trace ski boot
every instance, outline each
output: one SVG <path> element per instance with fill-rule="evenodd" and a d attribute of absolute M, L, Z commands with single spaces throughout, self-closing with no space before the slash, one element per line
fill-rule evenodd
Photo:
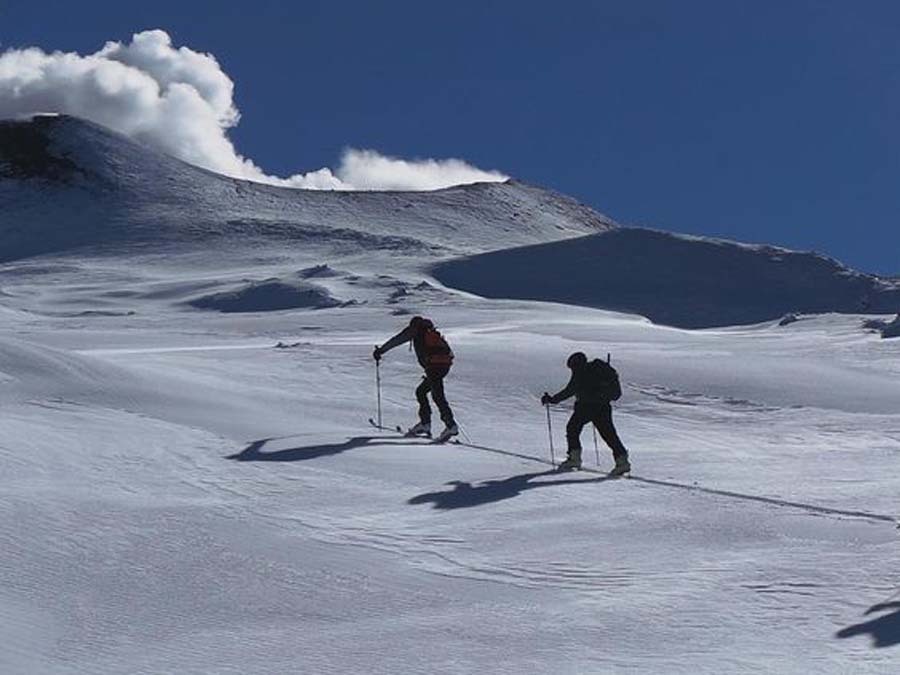
<path fill-rule="evenodd" d="M 407 430 L 405 434 L 406 437 L 422 437 L 431 438 L 431 423 L 419 422 Z"/>
<path fill-rule="evenodd" d="M 617 477 L 631 472 L 631 466 L 629 461 L 627 455 L 615 457 L 615 467 L 607 474 L 611 477 Z"/>
<path fill-rule="evenodd" d="M 435 440 L 436 443 L 442 443 L 446 442 L 452 438 L 458 436 L 459 432 L 458 426 L 454 423 L 450 423 L 452 424 L 447 425 L 441 433 Z"/>
<path fill-rule="evenodd" d="M 580 470 L 582 466 L 581 455 L 581 449 L 574 449 L 568 451 L 567 459 L 557 466 L 557 471 L 569 471 Z"/>

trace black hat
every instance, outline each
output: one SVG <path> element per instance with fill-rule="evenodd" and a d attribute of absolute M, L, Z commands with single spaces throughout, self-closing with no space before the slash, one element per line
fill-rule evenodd
<path fill-rule="evenodd" d="M 586 355 L 582 352 L 575 352 L 569 356 L 566 363 L 567 367 L 574 370 L 575 369 L 585 365 L 587 363 L 587 359 Z"/>

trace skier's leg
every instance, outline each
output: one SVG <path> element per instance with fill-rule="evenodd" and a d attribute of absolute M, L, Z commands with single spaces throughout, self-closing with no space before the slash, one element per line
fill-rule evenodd
<path fill-rule="evenodd" d="M 448 371 L 437 370 L 428 372 L 428 376 L 431 386 L 431 395 L 440 413 L 441 418 L 447 427 L 453 426 L 455 422 L 451 408 L 446 398 L 444 386 L 444 379 Z"/>
<path fill-rule="evenodd" d="M 597 429 L 604 441 L 611 449 L 617 464 L 628 459 L 628 452 L 618 435 L 612 420 L 612 412 L 610 404 L 606 404 L 598 410 L 592 420 Z"/>
<path fill-rule="evenodd" d="M 582 448 L 580 440 L 580 436 L 584 426 L 591 420 L 584 413 L 583 408 L 576 402 L 573 412 L 567 424 L 566 432 L 568 451 L 567 459 L 561 466 L 561 468 L 581 468 L 581 456 Z"/>
<path fill-rule="evenodd" d="M 440 412 L 441 418 L 445 424 L 445 428 L 437 438 L 438 442 L 445 442 L 458 435 L 459 431 L 457 426 L 454 420 L 453 415 L 445 395 L 443 381 L 449 370 L 446 368 L 432 369 L 427 372 L 431 385 L 431 395 Z"/>
<path fill-rule="evenodd" d="M 582 448 L 580 440 L 580 436 L 584 426 L 589 422 L 589 418 L 585 416 L 582 408 L 577 402 L 566 427 L 566 436 L 569 451 L 576 450 L 580 452 Z"/>
<path fill-rule="evenodd" d="M 428 398 L 428 394 L 432 387 L 432 383 L 426 374 L 415 392 L 419 407 L 419 418 L 421 423 L 427 426 L 430 424 L 432 413 Z"/>

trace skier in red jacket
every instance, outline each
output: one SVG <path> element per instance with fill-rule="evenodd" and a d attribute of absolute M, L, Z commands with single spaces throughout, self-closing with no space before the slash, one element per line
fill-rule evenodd
<path fill-rule="evenodd" d="M 424 370 L 423 380 L 415 392 L 419 407 L 419 422 L 408 430 L 407 435 L 431 437 L 431 418 L 432 412 L 428 399 L 429 392 L 437 406 L 445 428 L 436 440 L 442 443 L 459 434 L 459 430 L 444 391 L 444 380 L 452 365 L 454 355 L 447 342 L 429 319 L 415 315 L 410 321 L 407 327 L 374 350 L 373 357 L 378 362 L 387 351 L 411 341 L 418 361 Z"/>

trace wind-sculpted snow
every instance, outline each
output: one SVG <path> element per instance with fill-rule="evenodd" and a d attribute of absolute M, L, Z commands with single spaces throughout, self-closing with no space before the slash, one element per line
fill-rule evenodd
<path fill-rule="evenodd" d="M 658 323 L 688 328 L 699 328 L 754 323 L 776 319 L 790 312 L 889 313 L 900 307 L 900 286 L 851 270 L 824 256 L 769 247 L 674 235 L 658 231 L 635 228 L 621 228 L 593 236 L 490 253 L 439 264 L 433 269 L 437 279 L 450 286 L 492 298 L 520 298 L 573 304 L 641 314 Z"/>
<path fill-rule="evenodd" d="M 320 309 L 342 306 L 342 302 L 334 298 L 324 289 L 313 284 L 296 282 L 288 284 L 275 279 L 258 282 L 252 282 L 235 289 L 201 296 L 190 300 L 188 304 L 199 309 L 217 310 L 221 312 L 260 312 L 307 308 Z"/>

